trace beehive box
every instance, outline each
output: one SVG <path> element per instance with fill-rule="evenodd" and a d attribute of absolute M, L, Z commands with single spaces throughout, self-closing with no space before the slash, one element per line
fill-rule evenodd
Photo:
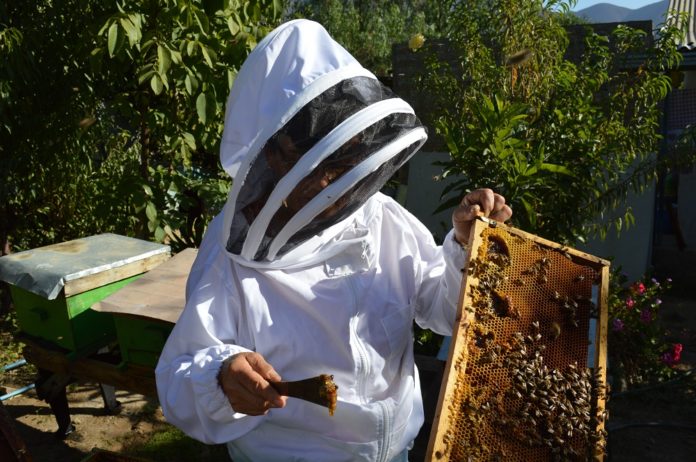
<path fill-rule="evenodd" d="M 534 461 L 602 459 L 604 455 L 607 301 L 609 262 L 485 219 L 477 220 L 472 230 L 469 256 L 460 298 L 460 307 L 428 448 L 428 461 Z"/>
<path fill-rule="evenodd" d="M 94 310 L 113 315 L 118 343 L 123 361 L 127 364 L 136 364 L 151 367 L 155 367 L 167 338 L 184 307 L 185 301 L 185 288 L 188 275 L 197 253 L 196 249 L 186 249 L 151 271 L 135 282 L 105 298 L 93 306 Z"/>
<path fill-rule="evenodd" d="M 170 257 L 169 246 L 113 234 L 102 234 L 93 236 L 16 253 L 0 257 L 0 279 L 10 284 L 10 292 L 15 306 L 19 330 L 31 336 L 36 337 L 73 352 L 96 348 L 115 339 L 115 326 L 111 316 L 89 309 L 93 304 L 126 285 Z"/>

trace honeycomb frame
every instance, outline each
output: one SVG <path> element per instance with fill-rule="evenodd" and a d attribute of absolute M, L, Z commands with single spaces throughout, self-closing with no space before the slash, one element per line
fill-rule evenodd
<path fill-rule="evenodd" d="M 597 257 L 481 217 L 472 227 L 457 316 L 430 437 L 426 461 L 492 461 L 603 460 L 605 456 L 607 317 L 607 304 L 610 262 Z"/>

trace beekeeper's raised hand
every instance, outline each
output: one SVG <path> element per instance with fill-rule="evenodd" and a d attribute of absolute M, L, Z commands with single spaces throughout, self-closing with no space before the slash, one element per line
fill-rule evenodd
<path fill-rule="evenodd" d="M 484 188 L 475 190 L 465 195 L 460 204 L 453 212 L 452 217 L 452 221 L 454 229 L 454 236 L 457 241 L 462 244 L 466 244 L 469 238 L 469 234 L 473 221 L 481 211 L 485 216 L 493 220 L 504 222 L 512 216 L 512 210 L 505 202 L 505 198 L 501 195 L 496 193 L 490 189 Z"/>

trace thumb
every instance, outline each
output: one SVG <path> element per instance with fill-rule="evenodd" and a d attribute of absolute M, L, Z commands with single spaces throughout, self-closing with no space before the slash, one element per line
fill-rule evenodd
<path fill-rule="evenodd" d="M 455 223 L 459 223 L 468 222 L 473 220 L 480 214 L 481 208 L 479 204 L 468 205 L 462 205 L 456 209 L 453 215 L 453 219 Z"/>

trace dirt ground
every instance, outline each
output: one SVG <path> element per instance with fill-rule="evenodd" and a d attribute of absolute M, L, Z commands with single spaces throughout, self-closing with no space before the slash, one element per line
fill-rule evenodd
<path fill-rule="evenodd" d="M 156 400 L 144 396 L 117 390 L 116 396 L 122 407 L 119 415 L 108 415 L 104 408 L 98 385 L 94 382 L 70 386 L 68 394 L 72 421 L 77 429 L 62 441 L 52 433 L 57 429 L 57 424 L 46 403 L 38 399 L 33 390 L 4 402 L 4 407 L 14 420 L 16 429 L 27 446 L 34 461 L 73 462 L 88 460 L 102 460 L 89 452 L 98 449 L 141 458 L 150 461 L 188 462 L 195 460 L 225 460 L 226 450 L 221 446 L 207 446 L 189 439 L 165 422 Z"/>

